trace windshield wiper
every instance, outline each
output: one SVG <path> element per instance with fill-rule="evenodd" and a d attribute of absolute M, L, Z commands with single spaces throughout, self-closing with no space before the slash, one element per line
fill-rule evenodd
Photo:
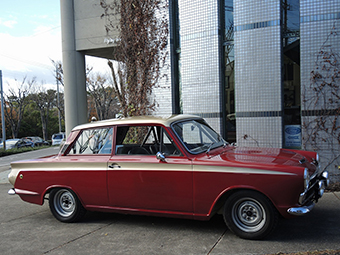
<path fill-rule="evenodd" d="M 223 148 L 225 148 L 228 144 L 229 143 L 223 140 L 223 139 L 218 133 L 218 142 L 219 142 L 223 141 Z M 217 144 L 215 143 L 217 142 L 212 142 L 209 146 L 206 151 L 206 155 L 207 154 L 209 155 L 211 148 L 212 150 L 213 145 Z"/>

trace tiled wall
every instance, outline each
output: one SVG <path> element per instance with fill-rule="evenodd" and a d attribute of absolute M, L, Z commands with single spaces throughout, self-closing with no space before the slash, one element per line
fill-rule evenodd
<path fill-rule="evenodd" d="M 181 84 L 182 110 L 184 114 L 194 114 L 202 116 L 216 131 L 220 132 L 221 119 L 220 106 L 221 99 L 220 94 L 219 68 L 218 21 L 218 1 L 193 1 L 178 0 L 179 9 L 181 52 L 180 68 Z M 154 89 L 155 99 L 159 106 L 157 110 L 156 114 L 161 115 L 166 115 L 172 113 L 171 75 L 170 68 L 164 68 L 163 72 L 167 74 L 167 78 L 163 78 L 160 82 L 158 87 Z M 170 56 L 167 63 L 170 65 Z"/>
<path fill-rule="evenodd" d="M 340 1 L 336 0 L 321 1 L 315 0 L 300 0 L 301 20 L 300 31 L 301 45 L 300 43 L 301 53 L 301 90 L 302 100 L 301 105 L 303 126 L 310 124 L 307 129 L 302 128 L 303 145 L 305 149 L 312 150 L 316 149 L 319 154 L 322 168 L 327 167 L 330 173 L 332 181 L 340 181 L 340 174 L 337 167 L 340 165 L 340 159 L 332 160 L 339 156 L 340 146 L 336 139 L 329 136 L 329 133 L 332 128 L 334 118 L 328 119 L 325 125 L 329 130 L 325 132 L 318 131 L 318 135 L 316 140 L 317 146 L 311 146 L 310 140 L 313 129 L 319 125 L 313 121 L 324 113 L 320 110 L 324 108 L 322 93 L 316 93 L 310 88 L 311 80 L 311 71 L 319 71 L 324 77 L 331 74 L 334 70 L 330 72 L 321 68 L 316 69 L 316 63 L 322 61 L 322 54 L 317 54 L 321 51 L 328 52 L 332 51 L 337 54 L 339 64 L 340 56 Z M 333 109 L 337 106 L 328 103 L 327 109 Z M 320 103 L 315 104 L 317 96 Z M 336 124 L 340 126 L 339 119 Z M 340 95 L 339 90 L 336 94 Z M 332 96 L 328 94 L 329 99 Z"/>
<path fill-rule="evenodd" d="M 280 0 L 265 0 L 267 1 L 249 0 L 246 1 L 242 0 L 234 0 L 234 18 L 235 26 L 265 21 L 268 21 L 280 19 Z"/>
<path fill-rule="evenodd" d="M 220 93 L 219 70 L 218 21 L 218 1 L 204 1 L 206 0 L 193 1 L 179 0 L 180 37 L 181 39 L 181 63 L 182 91 L 183 113 L 202 115 L 206 120 L 216 131 L 220 132 L 221 119 L 220 108 Z"/>
<path fill-rule="evenodd" d="M 253 1 L 234 1 L 234 8 L 235 32 L 234 36 L 235 42 L 235 91 L 236 113 L 237 143 L 242 146 L 244 145 L 249 146 L 282 147 L 282 85 L 281 62 L 281 41 L 280 18 L 280 0 L 262 1 L 251 0 Z"/>

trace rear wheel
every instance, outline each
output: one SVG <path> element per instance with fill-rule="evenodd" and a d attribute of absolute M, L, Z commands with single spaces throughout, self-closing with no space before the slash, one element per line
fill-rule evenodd
<path fill-rule="evenodd" d="M 276 210 L 269 199 L 260 193 L 253 191 L 244 190 L 233 194 L 226 201 L 224 209 L 224 220 L 229 229 L 239 237 L 247 239 L 261 239 L 270 234 L 275 228 L 278 222 L 278 214 Z"/>
<path fill-rule="evenodd" d="M 49 206 L 51 211 L 55 218 L 62 222 L 75 222 L 81 219 L 85 215 L 86 211 L 79 200 L 76 195 L 72 190 L 62 188 L 60 189 L 54 189 L 50 192 L 49 199 Z"/>

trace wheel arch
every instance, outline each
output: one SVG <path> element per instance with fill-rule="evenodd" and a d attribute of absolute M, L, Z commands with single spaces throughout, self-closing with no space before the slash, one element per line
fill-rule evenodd
<path fill-rule="evenodd" d="M 210 210 L 209 214 L 209 218 L 216 214 L 223 214 L 223 210 L 225 203 L 229 197 L 235 193 L 242 191 L 253 191 L 263 195 L 264 196 L 269 200 L 275 209 L 279 212 L 276 207 L 271 198 L 268 196 L 263 192 L 251 186 L 237 186 L 233 187 L 230 187 L 222 191 L 219 195 L 215 200 Z"/>
<path fill-rule="evenodd" d="M 78 192 L 70 186 L 66 185 L 52 185 L 46 188 L 43 197 L 42 195 L 43 200 L 42 203 L 44 200 L 48 200 L 50 198 L 46 197 L 46 196 L 50 194 L 50 192 L 54 189 L 67 189 L 73 191 L 76 195 L 80 202 L 81 202 L 82 206 L 84 206 L 84 204 Z"/>

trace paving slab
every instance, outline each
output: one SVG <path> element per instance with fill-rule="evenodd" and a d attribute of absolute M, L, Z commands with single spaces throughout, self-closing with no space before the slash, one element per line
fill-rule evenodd
<path fill-rule="evenodd" d="M 189 220 L 140 216 L 124 215 L 109 213 L 88 213 L 83 221 L 77 223 L 67 224 L 57 221 L 50 213 L 47 202 L 42 206 L 35 205 L 24 202 L 17 196 L 11 196 L 7 194 L 10 184 L 0 184 L 0 254 L 120 254 L 209 254 L 213 255 L 224 254 L 275 254 L 281 252 L 297 252 L 332 249 L 340 249 L 340 193 L 326 193 L 309 215 L 288 220 L 281 220 L 279 225 L 275 232 L 265 240 L 259 241 L 252 241 L 240 239 L 231 233 L 226 227 L 221 216 L 217 216 L 206 222 Z"/>

